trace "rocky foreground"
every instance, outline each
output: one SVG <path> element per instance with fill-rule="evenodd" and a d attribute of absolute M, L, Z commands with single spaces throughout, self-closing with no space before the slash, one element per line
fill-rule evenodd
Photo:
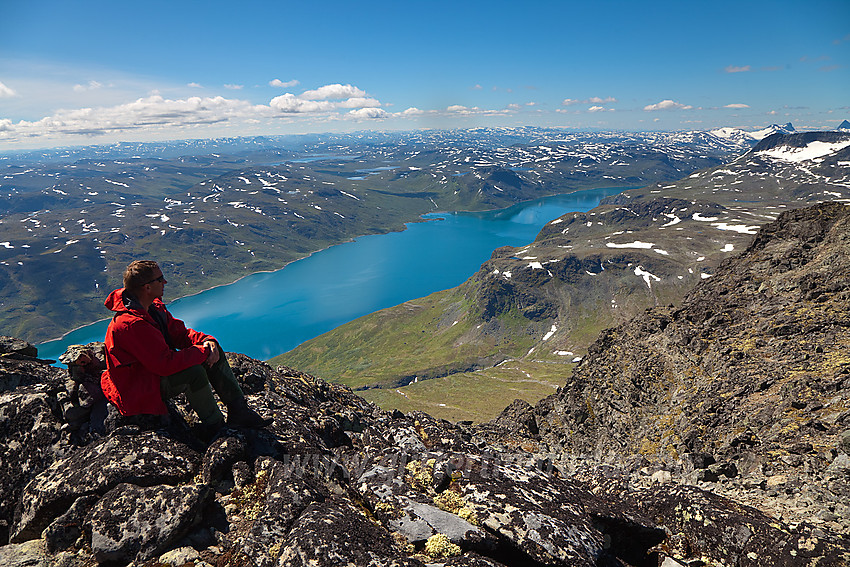
<path fill-rule="evenodd" d="M 167 418 L 124 419 L 102 403 L 82 367 L 72 373 L 40 360 L 32 346 L 6 337 L 0 352 L 0 565 L 73 567 L 95 565 L 227 565 L 522 566 L 840 566 L 850 564 L 850 433 L 850 377 L 848 300 L 850 296 L 850 206 L 830 204 L 788 213 L 766 226 L 741 259 L 727 262 L 676 309 L 658 309 L 602 335 L 567 385 L 535 407 L 517 401 L 491 423 L 479 425 L 441 421 L 423 413 L 386 412 L 340 387 L 284 367 L 275 368 L 238 354 L 227 355 L 252 405 L 276 421 L 264 430 L 226 430 L 208 444 L 196 438 L 191 412 L 178 400 Z"/>

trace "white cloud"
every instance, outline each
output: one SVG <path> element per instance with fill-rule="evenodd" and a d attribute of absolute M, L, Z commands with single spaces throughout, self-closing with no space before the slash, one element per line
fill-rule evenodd
<path fill-rule="evenodd" d="M 350 84 L 343 85 L 341 84 L 329 84 L 314 90 L 307 90 L 298 97 L 305 100 L 332 100 L 345 99 L 355 97 L 363 97 L 367 94 L 362 90 Z"/>
<path fill-rule="evenodd" d="M 224 88 L 231 90 L 240 90 L 244 88 L 244 85 L 234 84 L 223 84 Z"/>
<path fill-rule="evenodd" d="M 192 88 L 203 88 L 201 84 L 195 82 L 191 82 L 187 84 L 187 87 Z"/>
<path fill-rule="evenodd" d="M 597 97 L 591 97 L 583 100 L 567 98 L 562 101 L 562 106 L 569 106 L 579 104 L 585 104 L 600 105 L 612 103 L 616 103 L 617 99 L 609 96 L 605 98 Z"/>
<path fill-rule="evenodd" d="M 284 113 L 313 113 L 333 110 L 335 103 L 328 101 L 305 100 L 291 93 L 287 93 L 274 98 L 269 102 L 272 108 Z"/>
<path fill-rule="evenodd" d="M 375 108 L 382 106 L 379 100 L 369 97 L 365 97 L 365 91 L 351 85 L 332 84 L 323 86 L 317 89 L 306 91 L 300 95 L 295 95 L 291 93 L 286 93 L 270 100 L 270 107 L 283 113 L 290 114 L 297 114 L 331 112 L 338 109 L 352 109 Z"/>
<path fill-rule="evenodd" d="M 481 90 L 484 88 L 479 84 L 477 84 L 470 88 L 473 90 Z"/>
<path fill-rule="evenodd" d="M 351 110 L 347 115 L 355 118 L 368 119 L 375 119 L 386 118 L 388 115 L 388 113 L 382 109 L 378 108 L 358 108 L 360 109 Z"/>
<path fill-rule="evenodd" d="M 451 116 L 455 117 L 460 116 L 508 116 L 512 115 L 514 111 L 511 109 L 482 109 L 476 106 L 474 107 L 469 107 L 462 105 L 450 105 L 443 111 L 428 111 L 444 116 Z"/>
<path fill-rule="evenodd" d="M 365 97 L 355 97 L 335 103 L 339 108 L 369 108 L 380 107 L 381 103 L 377 99 Z"/>
<path fill-rule="evenodd" d="M 270 81 L 269 80 L 269 85 L 274 87 L 287 88 L 297 86 L 300 82 L 297 80 L 293 80 L 284 82 L 276 78 Z"/>
<path fill-rule="evenodd" d="M 416 116 L 424 114 L 425 112 L 415 107 L 410 107 L 401 113 L 402 115 L 409 116 Z"/>
<path fill-rule="evenodd" d="M 741 66 L 737 66 L 729 65 L 723 70 L 727 73 L 731 73 L 750 72 L 751 70 L 751 65 Z"/>
<path fill-rule="evenodd" d="M 588 108 L 588 112 L 599 112 L 609 110 L 614 110 L 612 109 L 606 109 L 605 107 L 601 106 L 592 106 Z"/>
<path fill-rule="evenodd" d="M 0 98 L 14 97 L 18 94 L 12 89 L 4 84 L 5 83 L 0 82 Z"/>
<path fill-rule="evenodd" d="M 749 105 L 740 103 L 731 103 L 733 104 L 728 104 L 723 107 L 724 108 L 735 109 L 739 109 L 750 108 Z"/>
<path fill-rule="evenodd" d="M 104 86 L 97 81 L 91 80 L 86 85 L 78 84 L 74 85 L 73 90 L 76 92 L 82 92 L 100 89 Z"/>
<path fill-rule="evenodd" d="M 522 109 L 521 105 L 516 103 L 512 103 L 507 105 L 507 108 L 510 110 L 518 111 Z"/>
<path fill-rule="evenodd" d="M 645 106 L 643 110 L 647 111 L 674 110 L 688 110 L 693 108 L 692 106 L 679 103 L 669 99 L 665 99 L 658 103 Z"/>
<path fill-rule="evenodd" d="M 245 101 L 215 97 L 192 97 L 174 100 L 166 99 L 159 95 L 153 95 L 133 102 L 110 107 L 88 108 L 58 111 L 53 115 L 34 122 L 22 121 L 15 123 L 6 120 L 0 129 L 0 140 L 15 141 L 36 138 L 53 138 L 61 136 L 96 136 L 116 132 L 124 132 L 142 129 L 171 129 L 219 123 L 239 119 L 272 114 L 268 107 L 252 105 Z"/>

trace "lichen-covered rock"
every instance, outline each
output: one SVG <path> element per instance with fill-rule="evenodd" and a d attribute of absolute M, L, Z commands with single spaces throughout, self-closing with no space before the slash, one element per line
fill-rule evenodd
<path fill-rule="evenodd" d="M 309 466 L 305 472 L 301 462 L 285 462 L 269 459 L 259 459 L 255 466 L 257 470 L 254 482 L 233 491 L 222 501 L 234 534 L 230 539 L 233 545 L 252 560 L 259 567 L 269 567 L 276 563 L 276 553 L 269 552 L 273 549 L 280 550 L 280 541 L 287 536 L 293 524 L 311 503 L 324 501 L 328 495 L 327 489 L 312 478 Z"/>
<path fill-rule="evenodd" d="M 0 565 L 7 567 L 52 567 L 53 559 L 52 555 L 46 548 L 44 540 L 33 540 L 19 544 L 13 544 L 0 547 Z"/>
<path fill-rule="evenodd" d="M 99 495 L 89 494 L 76 499 L 69 509 L 50 524 L 42 534 L 48 551 L 54 552 L 66 549 L 75 544 L 83 533 L 83 527 L 89 511 L 99 501 Z"/>
<path fill-rule="evenodd" d="M 203 488 L 196 486 L 161 486 L 143 487 L 122 483 L 106 493 L 92 510 L 89 524 L 91 531 L 91 549 L 97 562 L 127 562 L 135 560 L 143 561 L 154 557 L 167 550 L 169 545 L 183 536 L 198 519 L 206 492 Z"/>
<path fill-rule="evenodd" d="M 401 497 L 398 509 L 398 517 L 390 520 L 389 524 L 390 530 L 400 532 L 411 544 L 421 544 L 437 534 L 442 534 L 453 544 L 465 543 L 467 547 L 484 540 L 486 536 L 481 529 L 458 516 L 454 514 L 440 509 L 435 506 L 415 501 L 405 497 Z"/>
<path fill-rule="evenodd" d="M 30 482 L 24 490 L 20 509 L 12 530 L 11 542 L 19 542 L 39 537 L 41 531 L 57 517 L 66 511 L 78 497 L 88 494 L 103 494 L 121 483 L 128 482 L 144 486 L 173 483 L 187 480 L 193 477 L 200 462 L 200 455 L 189 447 L 158 432 L 147 432 L 137 435 L 123 435 L 113 436 L 74 451 L 67 457 L 57 462 Z"/>
<path fill-rule="evenodd" d="M 534 561 L 549 565 L 591 566 L 597 564 L 604 552 L 605 544 L 603 535 L 593 524 L 592 519 L 585 506 L 595 500 L 591 494 L 577 484 L 523 466 L 519 463 L 495 462 L 471 465 L 455 483 L 461 497 L 480 525 L 502 536 Z"/>
<path fill-rule="evenodd" d="M 844 566 L 850 564 L 850 548 L 824 536 L 814 534 L 811 527 L 793 531 L 756 510 L 694 487 L 677 486 L 634 491 L 624 496 L 630 508 L 639 511 L 652 519 L 676 537 L 667 538 L 659 548 L 675 558 L 689 563 L 699 561 L 708 564 L 762 567 Z M 670 549 L 674 541 L 677 549 Z"/>
<path fill-rule="evenodd" d="M 285 540 L 281 541 L 278 564 L 290 567 L 335 567 L 341 565 L 356 565 L 360 567 L 422 567 L 422 563 L 401 553 L 386 530 L 376 525 L 347 498 L 335 498 L 326 502 L 311 504 L 294 525 Z"/>
<path fill-rule="evenodd" d="M 61 371 L 43 363 L 0 358 L 0 433 L 0 509 L 0 544 L 7 541 L 15 508 L 25 484 L 46 468 L 70 448 L 67 442 L 63 443 L 61 412 L 57 400 L 62 389 Z"/>
<path fill-rule="evenodd" d="M 0 354 L 16 354 L 28 357 L 38 357 L 37 349 L 35 346 L 25 341 L 10 336 L 0 335 Z"/>

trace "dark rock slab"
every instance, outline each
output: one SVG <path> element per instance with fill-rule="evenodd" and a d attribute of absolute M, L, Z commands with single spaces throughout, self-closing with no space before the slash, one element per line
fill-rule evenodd
<path fill-rule="evenodd" d="M 291 529 L 286 540 L 282 542 L 278 564 L 287 566 L 336 567 L 340 565 L 354 565 L 366 567 L 419 567 L 423 565 L 420 561 L 406 556 L 395 545 L 388 532 L 376 525 L 347 498 L 336 498 L 325 502 L 311 504 Z"/>
<path fill-rule="evenodd" d="M 233 519 L 232 525 L 242 525 L 242 529 L 236 531 L 245 534 L 234 536 L 234 546 L 247 556 L 259 567 L 270 567 L 276 564 L 275 554 L 269 551 L 287 536 L 293 524 L 310 504 L 324 501 L 328 494 L 327 489 L 310 478 L 300 474 L 292 464 L 270 459 L 260 459 L 255 467 L 257 471 L 254 483 L 246 486 L 231 495 L 230 501 L 237 501 L 239 519 Z"/>
<path fill-rule="evenodd" d="M 19 387 L 15 390 L 0 393 L 0 452 L 0 545 L 7 542 L 12 518 L 24 486 L 37 475 L 53 463 L 68 448 L 62 446 L 62 421 L 56 400 L 58 389 L 54 384 L 43 383 Z M 3 369 L 9 366 L 0 360 L 0 381 Z"/>
<path fill-rule="evenodd" d="M 11 541 L 16 542 L 37 538 L 52 521 L 67 510 L 78 497 L 89 494 L 103 494 L 119 484 L 127 482 L 143 486 L 176 483 L 192 478 L 197 470 L 201 458 L 199 454 L 185 445 L 158 432 L 147 432 L 139 435 L 113 436 L 74 451 L 71 455 L 57 462 L 30 482 L 25 488 L 12 530 Z"/>
<path fill-rule="evenodd" d="M 692 486 L 667 486 L 632 492 L 624 496 L 629 508 L 651 517 L 671 535 L 659 547 L 677 559 L 687 562 L 699 560 L 707 564 L 722 564 L 765 567 L 842 566 L 850 564 L 850 549 L 845 545 L 838 545 L 823 534 L 819 536 L 804 527 L 794 531 L 757 510 Z M 672 543 L 677 547 L 675 551 L 670 549 Z"/>
<path fill-rule="evenodd" d="M 91 531 L 91 548 L 97 562 L 116 562 L 143 561 L 154 557 L 167 550 L 169 545 L 184 535 L 199 518 L 206 490 L 197 486 L 163 486 L 141 487 L 123 482 L 105 494 L 93 509 L 89 523 Z"/>
<path fill-rule="evenodd" d="M 595 527 L 586 507 L 597 499 L 580 485 L 531 468 L 520 462 L 495 462 L 469 466 L 455 483 L 466 508 L 472 512 L 478 524 L 502 537 L 510 544 L 513 553 L 521 552 L 527 555 L 529 564 L 535 561 L 547 565 L 596 566 L 605 553 L 604 535 Z"/>
<path fill-rule="evenodd" d="M 535 420 L 533 407 L 527 401 L 520 399 L 516 399 L 501 412 L 493 421 L 495 425 L 503 428 L 515 434 L 521 434 L 529 436 L 538 434 L 538 428 Z"/>
<path fill-rule="evenodd" d="M 249 453 L 249 449 L 242 435 L 237 432 L 228 432 L 213 441 L 204 454 L 201 469 L 202 480 L 206 483 L 210 483 L 220 479 L 228 472 L 232 470 L 232 466 L 237 462 L 247 460 Z"/>
<path fill-rule="evenodd" d="M 50 524 L 44 531 L 42 535 L 48 551 L 54 552 L 66 549 L 75 544 L 83 533 L 83 526 L 89 512 L 99 500 L 99 496 L 92 494 L 78 498 L 69 509 Z"/>
<path fill-rule="evenodd" d="M 38 353 L 37 348 L 33 345 L 23 340 L 8 336 L 0 336 L 0 354 L 18 354 L 30 357 L 37 357 Z"/>

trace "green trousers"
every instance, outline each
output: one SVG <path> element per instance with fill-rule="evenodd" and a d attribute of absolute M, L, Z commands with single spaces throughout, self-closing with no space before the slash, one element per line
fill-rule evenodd
<path fill-rule="evenodd" d="M 223 403 L 228 406 L 242 399 L 244 395 L 222 350 L 219 346 L 219 361 L 210 368 L 203 365 L 196 365 L 161 379 L 161 392 L 163 399 L 168 399 L 184 393 L 190 405 L 204 424 L 212 424 L 224 420 L 223 416 L 217 404 L 213 392 L 213 388 Z"/>

